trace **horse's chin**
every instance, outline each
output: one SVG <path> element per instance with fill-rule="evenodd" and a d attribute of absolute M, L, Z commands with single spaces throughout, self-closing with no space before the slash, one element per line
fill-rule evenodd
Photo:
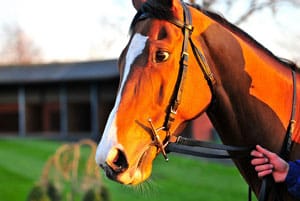
<path fill-rule="evenodd" d="M 126 171 L 121 174 L 116 178 L 118 182 L 119 182 L 126 185 L 137 185 L 143 182 L 148 179 L 151 174 L 152 170 L 152 164 L 157 154 L 157 148 L 153 146 L 151 146 L 143 153 L 137 163 L 130 168 Z"/>

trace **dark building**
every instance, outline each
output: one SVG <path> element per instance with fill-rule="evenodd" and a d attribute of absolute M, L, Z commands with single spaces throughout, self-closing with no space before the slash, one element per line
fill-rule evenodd
<path fill-rule="evenodd" d="M 119 74 L 117 66 L 117 60 L 107 60 L 105 61 L 96 61 L 73 63 L 56 63 L 39 65 L 21 66 L 6 66 L 0 67 L 0 136 L 28 136 L 58 138 L 76 138 L 89 137 L 99 141 L 108 116 L 113 106 L 119 83 Z M 203 140 L 212 140 L 212 125 L 205 114 L 191 123 L 184 132 L 185 136 L 193 137 Z"/>
<path fill-rule="evenodd" d="M 0 135 L 27 136 L 60 137 L 64 138 L 71 137 L 90 137 L 97 139 L 104 128 L 105 122 L 110 111 L 113 106 L 119 80 L 119 75 L 117 67 L 117 60 L 107 60 L 105 61 L 97 61 L 74 63 L 56 63 L 39 65 L 23 66 L 6 66 L 0 67 Z"/>

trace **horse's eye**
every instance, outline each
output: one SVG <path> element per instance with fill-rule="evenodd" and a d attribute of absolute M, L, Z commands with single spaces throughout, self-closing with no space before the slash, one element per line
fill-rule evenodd
<path fill-rule="evenodd" d="M 166 51 L 164 51 L 160 50 L 156 52 L 155 57 L 155 62 L 160 63 L 160 62 L 164 62 L 164 61 L 168 60 L 169 56 L 169 53 Z"/>

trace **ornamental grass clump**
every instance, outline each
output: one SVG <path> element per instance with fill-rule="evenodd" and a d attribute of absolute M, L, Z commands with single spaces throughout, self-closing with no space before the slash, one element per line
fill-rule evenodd
<path fill-rule="evenodd" d="M 30 192 L 27 198 L 27 201 L 75 201 L 79 200 L 86 201 L 110 201 L 108 189 L 103 185 L 100 173 L 96 164 L 95 163 L 94 158 L 96 150 L 96 143 L 91 140 L 82 140 L 77 143 L 65 144 L 58 148 L 55 154 L 49 158 L 44 166 L 40 179 Z"/>

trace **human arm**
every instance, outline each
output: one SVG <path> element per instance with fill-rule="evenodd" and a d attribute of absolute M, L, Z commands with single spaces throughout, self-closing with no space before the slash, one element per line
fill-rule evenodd
<path fill-rule="evenodd" d="M 289 171 L 288 173 L 285 181 L 287 185 L 288 191 L 297 198 L 300 199 L 300 160 L 296 160 L 298 161 L 293 161 L 289 162 Z"/>

